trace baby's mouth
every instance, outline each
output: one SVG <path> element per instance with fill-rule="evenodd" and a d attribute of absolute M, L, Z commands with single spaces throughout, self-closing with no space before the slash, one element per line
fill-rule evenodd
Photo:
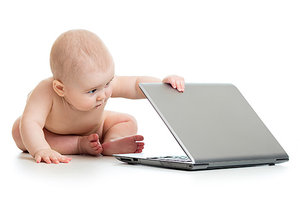
<path fill-rule="evenodd" d="M 106 99 L 102 102 L 102 103 L 95 106 L 95 108 L 97 108 L 101 106 L 107 102 L 108 98 Z"/>
<path fill-rule="evenodd" d="M 102 104 L 98 104 L 100 105 L 96 105 L 96 108 L 100 107 Z"/>

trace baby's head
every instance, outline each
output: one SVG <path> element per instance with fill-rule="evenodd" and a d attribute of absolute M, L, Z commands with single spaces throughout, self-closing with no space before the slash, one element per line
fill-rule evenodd
<path fill-rule="evenodd" d="M 63 97 L 71 104 L 78 109 L 83 110 L 87 110 L 93 104 L 87 104 L 88 101 L 83 98 L 84 94 L 93 94 L 95 95 L 96 103 L 101 100 L 104 101 L 105 99 L 110 97 L 111 93 L 108 93 L 100 97 L 101 94 L 96 95 L 96 91 L 93 88 L 97 88 L 99 92 L 102 85 L 105 86 L 114 76 L 114 62 L 107 48 L 98 36 L 91 32 L 86 30 L 70 30 L 60 35 L 54 43 L 51 50 L 50 59 L 50 64 L 54 79 L 53 84 L 53 88 L 58 95 Z M 93 93 L 90 93 L 89 88 L 90 89 L 94 90 Z M 82 99 L 82 102 L 78 101 Z"/>
<path fill-rule="evenodd" d="M 104 72 L 114 68 L 113 60 L 108 50 L 104 44 L 98 36 L 91 32 L 86 30 L 71 30 L 62 34 L 57 38 L 52 47 L 50 57 L 50 64 L 54 79 L 58 80 L 62 82 L 66 82 L 75 80 L 83 74 L 87 72 L 99 70 Z"/>

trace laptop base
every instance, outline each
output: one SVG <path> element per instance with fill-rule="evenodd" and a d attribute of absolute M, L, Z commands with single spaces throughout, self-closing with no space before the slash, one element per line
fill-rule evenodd
<path fill-rule="evenodd" d="M 162 161 L 153 159 L 141 158 L 128 157 L 120 155 L 114 155 L 114 157 L 123 162 L 134 165 L 140 164 L 143 165 L 161 167 L 174 169 L 181 170 L 186 170 L 190 171 L 197 170 L 204 170 L 230 168 L 237 168 L 246 167 L 259 166 L 266 165 L 273 166 L 276 164 L 288 161 L 288 159 L 273 160 L 273 159 L 264 160 L 260 160 L 238 161 L 234 161 L 218 162 L 210 163 L 194 164 L 190 162 L 178 162 Z"/>

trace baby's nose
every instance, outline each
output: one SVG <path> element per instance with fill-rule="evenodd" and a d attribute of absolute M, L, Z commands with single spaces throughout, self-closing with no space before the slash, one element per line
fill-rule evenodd
<path fill-rule="evenodd" d="M 99 101 L 103 100 L 104 98 L 105 97 L 98 96 L 96 100 Z"/>
<path fill-rule="evenodd" d="M 105 93 L 100 93 L 97 97 L 97 99 L 95 100 L 99 101 L 103 100 L 105 97 Z"/>

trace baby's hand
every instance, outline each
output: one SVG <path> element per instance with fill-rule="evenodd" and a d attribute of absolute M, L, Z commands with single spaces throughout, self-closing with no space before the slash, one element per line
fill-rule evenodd
<path fill-rule="evenodd" d="M 173 75 L 169 76 L 168 76 L 165 78 L 163 80 L 164 83 L 168 83 L 172 85 L 173 88 L 177 88 L 178 91 L 183 92 L 185 87 L 184 80 L 184 78 L 179 76 Z"/>
<path fill-rule="evenodd" d="M 53 163 L 57 164 L 61 162 L 62 163 L 67 163 L 72 160 L 70 159 L 72 158 L 64 156 L 57 152 L 51 149 L 43 149 L 38 151 L 37 151 L 34 156 L 35 159 L 37 163 L 40 163 L 42 161 L 46 162 L 48 164 Z"/>

